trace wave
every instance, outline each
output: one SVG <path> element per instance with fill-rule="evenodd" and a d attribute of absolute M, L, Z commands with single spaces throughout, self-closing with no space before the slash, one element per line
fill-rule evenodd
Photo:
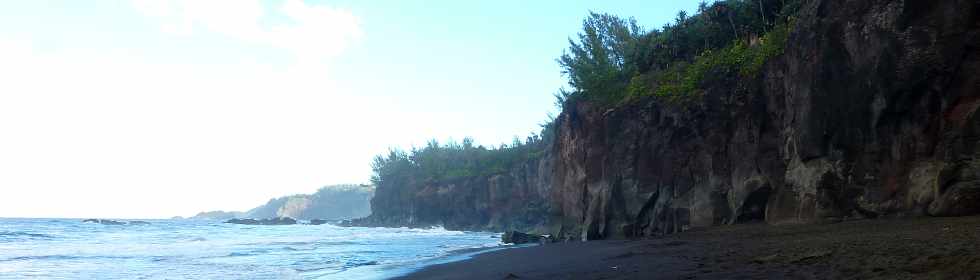
<path fill-rule="evenodd" d="M 252 250 L 245 252 L 233 252 L 227 255 L 227 257 L 232 257 L 251 256 L 259 255 L 266 254 L 267 254 L 271 251 L 264 249 L 258 249 L 256 250 Z"/>
<path fill-rule="evenodd" d="M 290 246 L 294 246 L 309 245 L 313 243 L 315 243 L 311 241 L 273 241 L 275 242 L 258 243 L 254 245 L 264 245 L 283 246 L 281 245 Z"/>
<path fill-rule="evenodd" d="M 52 235 L 36 233 L 17 231 L 0 231 L 0 243 L 15 242 L 31 241 L 38 240 L 52 240 L 57 239 L 60 237 Z"/>
<path fill-rule="evenodd" d="M 365 266 L 379 265 L 380 264 L 378 261 L 370 260 L 352 260 L 344 263 L 344 268 L 351 268 Z"/>
<path fill-rule="evenodd" d="M 456 235 L 463 234 L 467 233 L 463 231 L 447 230 L 442 226 L 433 226 L 426 228 L 416 228 L 400 227 L 395 229 L 400 230 L 397 232 L 404 233 L 420 233 L 442 235 Z"/>
<path fill-rule="evenodd" d="M 4 236 L 21 237 L 39 238 L 48 239 L 52 239 L 57 238 L 56 236 L 45 234 L 25 232 L 13 231 L 15 232 L 5 231 L 0 231 L 0 237 Z"/>
<path fill-rule="evenodd" d="M 298 272 L 302 273 L 313 272 L 319 271 L 326 270 L 336 269 L 336 267 L 331 267 L 327 266 L 329 267 L 321 267 L 301 268 L 294 268 L 295 271 Z"/>
<path fill-rule="evenodd" d="M 70 260 L 79 259 L 83 258 L 79 256 L 57 255 L 43 255 L 41 256 L 24 256 L 16 257 L 5 259 L 0 260 L 0 262 L 25 261 L 38 260 Z"/>
<path fill-rule="evenodd" d="M 349 241 L 325 241 L 321 242 L 316 242 L 317 245 L 328 245 L 326 246 L 335 245 L 355 245 L 360 244 L 359 242 Z"/>
<path fill-rule="evenodd" d="M 21 256 L 10 258 L 4 259 L 0 259 L 0 262 L 30 261 L 45 260 L 55 260 L 53 261 L 62 260 L 71 260 L 94 259 L 129 259 L 133 257 L 125 256 L 87 256 L 65 255 L 39 255 L 35 256 Z"/>
<path fill-rule="evenodd" d="M 255 242 L 243 243 L 240 245 L 249 246 L 296 246 L 311 245 L 317 241 L 270 241 L 268 242 Z"/>
<path fill-rule="evenodd" d="M 317 247 L 310 246 L 308 247 L 299 247 L 288 246 L 281 248 L 286 251 L 294 251 L 292 252 L 299 251 L 313 251 L 317 249 Z"/>
<path fill-rule="evenodd" d="M 362 275 L 389 275 L 393 271 L 463 253 L 468 251 L 455 251 L 463 248 L 496 245 L 497 239 L 491 237 L 492 233 L 451 231 L 440 227 L 428 228 L 356 228 L 325 225 L 316 227 L 257 227 L 253 230 L 195 221 L 154 222 L 154 226 L 135 228 L 108 227 L 98 228 L 72 220 L 63 221 L 37 220 L 14 221 L 0 219 L 0 269 L 13 267 L 10 277 L 14 279 L 29 278 L 32 274 L 24 265 L 44 267 L 52 278 L 73 278 L 75 265 L 93 267 L 108 279 L 127 279 L 158 276 L 160 272 L 177 279 L 199 274 L 215 277 L 198 277 L 216 279 L 226 276 L 267 275 L 259 278 L 282 278 L 283 273 L 303 278 L 329 279 L 368 278 Z M 123 262 L 136 270 L 124 270 L 118 264 Z M 0 277 L 5 278 L 9 274 L 5 270 Z"/>

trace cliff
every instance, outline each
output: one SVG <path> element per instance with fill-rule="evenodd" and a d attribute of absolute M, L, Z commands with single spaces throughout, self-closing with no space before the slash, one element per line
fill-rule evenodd
<path fill-rule="evenodd" d="M 700 100 L 692 106 L 669 106 L 653 97 L 610 108 L 582 101 L 560 114 L 551 191 L 551 232 L 576 239 L 595 239 L 664 234 L 699 227 L 758 221 L 772 224 L 825 222 L 845 219 L 913 215 L 950 216 L 980 214 L 980 117 L 975 112 L 980 103 L 978 3 L 974 1 L 870 1 L 815 0 L 805 4 L 790 34 L 783 54 L 768 61 L 759 75 L 748 78 L 733 76 L 712 77 Z"/>
<path fill-rule="evenodd" d="M 372 204 L 373 215 L 353 224 L 392 226 L 444 225 L 447 229 L 536 230 L 569 239 L 600 239 L 659 235 L 700 227 L 755 222 L 774 224 L 815 223 L 882 217 L 973 215 L 980 213 L 980 117 L 975 113 L 980 104 L 978 2 L 970 0 L 920 1 L 805 0 L 789 21 L 788 36 L 780 53 L 766 59 L 757 72 L 729 72 L 708 70 L 693 99 L 678 103 L 662 96 L 646 95 L 612 103 L 586 99 L 570 100 L 554 122 L 554 138 L 548 138 L 542 157 L 512 165 L 506 172 L 443 181 L 407 176 L 392 178 L 379 186 Z M 754 45 L 753 38 L 740 38 Z"/>
<path fill-rule="evenodd" d="M 358 218 L 370 215 L 370 200 L 374 194 L 374 188 L 366 185 L 336 185 L 321 188 L 313 194 L 305 194 L 286 196 L 272 199 L 267 203 L 246 212 L 242 217 L 257 219 L 263 219 L 285 217 L 304 220 L 321 219 L 336 220 Z"/>
<path fill-rule="evenodd" d="M 201 212 L 190 218 L 191 219 L 200 219 L 221 220 L 225 220 L 242 217 L 246 214 L 244 212 L 234 211 L 227 211 L 229 212 L 221 211 L 207 211 L 205 212 Z"/>
<path fill-rule="evenodd" d="M 378 185 L 376 195 L 371 201 L 372 215 L 367 218 L 353 221 L 353 225 L 372 226 L 403 226 L 416 227 L 443 226 L 447 229 L 458 230 L 475 230 L 498 231 L 513 229 L 528 231 L 544 231 L 548 192 L 552 167 L 551 156 L 542 156 L 512 166 L 505 171 L 488 175 L 462 177 L 448 180 L 425 180 L 415 177 L 405 177 L 383 182 Z"/>

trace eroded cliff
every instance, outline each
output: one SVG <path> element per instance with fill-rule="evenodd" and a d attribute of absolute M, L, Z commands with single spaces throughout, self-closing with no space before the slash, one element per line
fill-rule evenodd
<path fill-rule="evenodd" d="M 544 232 L 548 192 L 552 167 L 552 159 L 549 155 L 523 161 L 503 172 L 487 175 L 463 177 L 444 181 L 428 180 L 412 177 L 386 181 L 378 185 L 376 195 L 371 201 L 372 216 L 354 221 L 354 225 L 379 226 L 402 226 L 417 227 L 440 226 L 453 230 L 478 230 L 499 231 L 510 230 L 535 231 Z"/>
<path fill-rule="evenodd" d="M 781 53 L 768 59 L 757 73 L 708 71 L 695 99 L 677 103 L 652 95 L 614 104 L 583 100 L 569 102 L 554 123 L 555 135 L 547 141 L 542 156 L 510 167 L 506 172 L 441 181 L 401 176 L 379 185 L 372 205 L 373 215 L 354 224 L 392 226 L 444 225 L 447 229 L 536 230 L 567 239 L 597 239 L 660 235 L 698 227 L 755 222 L 775 224 L 832 222 L 847 219 L 904 216 L 952 216 L 980 214 L 980 116 L 975 113 L 980 104 L 978 1 L 973 0 L 928 1 L 924 0 L 806 0 L 789 22 L 789 34 Z M 753 38 L 741 38 L 753 45 Z"/>
<path fill-rule="evenodd" d="M 360 218 L 370 215 L 370 201 L 375 191 L 373 187 L 368 185 L 329 185 L 321 188 L 313 194 L 298 194 L 271 199 L 266 203 L 234 217 L 235 218 L 268 219 L 286 217 L 304 220 L 323 219 L 334 220 Z"/>
<path fill-rule="evenodd" d="M 592 239 L 663 234 L 698 227 L 756 221 L 774 224 L 819 222 L 864 217 L 923 215 L 946 216 L 980 214 L 980 117 L 975 112 L 980 103 L 978 3 L 974 1 L 869 1 L 818 0 L 806 2 L 791 30 L 784 54 L 767 61 L 760 74 L 750 78 L 735 76 L 712 77 L 700 100 L 691 106 L 672 106 L 651 98 L 609 108 L 582 101 L 559 115 L 558 139 L 554 146 L 555 165 L 550 193 L 551 232 L 574 239 Z"/>

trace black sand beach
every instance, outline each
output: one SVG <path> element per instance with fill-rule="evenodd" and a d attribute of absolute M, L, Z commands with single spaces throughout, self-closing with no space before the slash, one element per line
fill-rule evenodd
<path fill-rule="evenodd" d="M 820 225 L 799 225 L 769 226 L 760 224 L 727 226 L 687 232 L 654 239 L 575 242 L 496 251 L 478 255 L 469 260 L 432 266 L 399 279 L 702 279 L 980 279 L 980 217 L 960 218 L 931 218 L 863 220 Z"/>

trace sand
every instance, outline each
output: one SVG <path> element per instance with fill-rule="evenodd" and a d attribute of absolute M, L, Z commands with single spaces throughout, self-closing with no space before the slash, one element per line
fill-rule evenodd
<path fill-rule="evenodd" d="M 468 260 L 431 266 L 399 279 L 703 279 L 980 279 L 980 217 L 930 218 L 862 220 L 820 225 L 789 225 L 775 226 L 759 224 L 716 227 L 649 239 L 559 243 L 530 247 L 502 250 L 477 255 Z"/>

